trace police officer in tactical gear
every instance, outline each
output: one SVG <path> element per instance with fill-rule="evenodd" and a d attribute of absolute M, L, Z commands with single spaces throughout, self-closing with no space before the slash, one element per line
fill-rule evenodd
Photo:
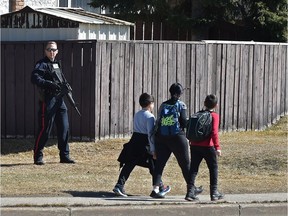
<path fill-rule="evenodd" d="M 59 97 L 60 87 L 60 82 L 57 83 L 55 76 L 61 77 L 65 79 L 62 73 L 60 64 L 55 59 L 56 55 L 58 54 L 57 43 L 53 41 L 49 41 L 46 45 L 45 50 L 45 57 L 37 62 L 31 76 L 31 82 L 37 86 L 39 90 L 40 96 L 39 103 L 40 107 L 38 115 L 39 121 L 39 130 L 35 141 L 34 150 L 34 164 L 39 165 L 44 165 L 45 163 L 43 160 L 43 150 L 47 142 L 54 123 L 55 122 L 57 129 L 58 146 L 60 159 L 60 163 L 75 163 L 75 160 L 70 159 L 69 152 L 69 146 L 68 142 L 69 132 L 69 125 L 67 109 L 66 105 L 62 96 Z"/>

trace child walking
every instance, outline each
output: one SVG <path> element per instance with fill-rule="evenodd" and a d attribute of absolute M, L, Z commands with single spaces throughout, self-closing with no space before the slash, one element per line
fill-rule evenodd
<path fill-rule="evenodd" d="M 124 186 L 130 175 L 136 165 L 148 168 L 151 175 L 153 175 L 156 158 L 154 140 L 153 131 L 155 123 L 155 117 L 152 113 L 154 106 L 154 97 L 146 93 L 142 93 L 139 99 L 139 104 L 143 108 L 134 115 L 133 129 L 133 133 L 131 138 L 129 142 L 125 144 L 123 149 L 119 155 L 118 160 L 120 163 L 120 167 L 122 167 L 117 183 L 112 191 L 117 195 L 127 197 L 127 194 L 125 193 Z M 161 180 L 160 189 L 163 194 L 167 194 L 172 189 L 168 186 L 164 186 Z"/>
<path fill-rule="evenodd" d="M 170 86 L 169 91 L 171 96 L 169 100 L 166 101 L 161 104 L 159 109 L 156 126 L 157 126 L 157 130 L 155 138 L 156 146 L 157 162 L 155 168 L 153 179 L 153 189 L 150 195 L 153 198 L 165 198 L 165 194 L 161 192 L 161 180 L 163 172 L 167 162 L 171 155 L 173 153 L 176 158 L 181 170 L 186 183 L 188 184 L 189 176 L 190 163 L 189 154 L 189 147 L 188 142 L 186 138 L 184 130 L 186 127 L 187 122 L 186 117 L 186 113 L 187 105 L 179 99 L 183 93 L 184 89 L 180 83 L 174 83 Z M 196 188 L 196 186 L 194 192 L 199 195 L 203 190 L 202 187 Z"/>
<path fill-rule="evenodd" d="M 220 148 L 218 131 L 219 123 L 219 116 L 214 110 L 217 106 L 218 100 L 216 95 L 210 94 L 205 99 L 204 103 L 205 109 L 211 112 L 212 120 L 212 131 L 210 137 L 202 141 L 197 142 L 193 141 L 190 141 L 191 164 L 190 167 L 190 176 L 189 185 L 185 199 L 189 201 L 198 200 L 197 195 L 195 192 L 195 181 L 199 168 L 200 164 L 203 159 L 206 161 L 209 170 L 210 178 L 210 195 L 211 201 L 219 200 L 224 198 L 224 195 L 218 192 L 217 185 L 218 187 L 218 169 L 217 156 L 221 156 L 221 148 Z"/>

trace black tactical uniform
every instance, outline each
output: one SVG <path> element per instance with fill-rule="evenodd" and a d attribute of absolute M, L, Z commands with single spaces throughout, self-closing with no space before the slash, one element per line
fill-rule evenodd
<path fill-rule="evenodd" d="M 40 165 L 44 164 L 43 159 L 43 150 L 48 140 L 54 122 L 55 122 L 57 129 L 58 146 L 60 158 L 60 163 L 74 163 L 74 161 L 70 159 L 69 154 L 69 146 L 68 142 L 69 132 L 69 124 L 68 119 L 67 108 L 63 98 L 63 96 L 59 96 L 60 87 L 55 80 L 55 73 L 65 81 L 65 79 L 62 73 L 59 62 L 55 61 L 52 62 L 47 56 L 41 60 L 37 62 L 31 76 L 31 82 L 37 86 L 39 90 L 40 96 L 39 103 L 40 107 L 38 115 L 39 119 L 39 129 L 38 134 L 35 141 L 34 150 L 34 163 Z"/>

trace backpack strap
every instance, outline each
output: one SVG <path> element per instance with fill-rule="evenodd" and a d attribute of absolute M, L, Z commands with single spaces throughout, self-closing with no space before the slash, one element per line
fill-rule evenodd
<path fill-rule="evenodd" d="M 181 109 L 180 103 L 178 99 L 176 103 L 177 104 L 176 107 L 177 105 L 177 110 L 179 114 L 178 119 L 180 117 Z"/>

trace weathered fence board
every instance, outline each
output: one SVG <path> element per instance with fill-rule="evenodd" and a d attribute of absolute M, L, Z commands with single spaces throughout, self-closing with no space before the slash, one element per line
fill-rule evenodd
<path fill-rule="evenodd" d="M 62 60 L 63 71 L 73 90 L 73 95 L 82 114 L 80 118 L 68 103 L 71 138 L 85 140 L 130 136 L 133 129 L 133 115 L 140 109 L 139 102 L 140 93 L 146 92 L 151 93 L 155 98 L 155 115 L 160 104 L 169 98 L 169 88 L 172 83 L 179 82 L 184 86 L 185 90 L 182 99 L 187 105 L 189 115 L 201 109 L 206 95 L 210 93 L 216 94 L 219 99 L 220 129 L 224 131 L 237 130 L 260 130 L 272 124 L 282 115 L 287 114 L 288 99 L 287 80 L 287 54 L 288 44 L 220 42 L 178 42 L 128 41 L 119 42 L 115 41 L 58 41 L 59 52 L 58 58 Z M 17 43 L 5 42 L 1 44 L 1 130 L 2 138 L 17 137 L 33 137 L 37 132 L 37 121 L 38 101 L 37 88 L 32 85 L 30 79 L 34 65 L 44 54 L 44 42 Z"/>
<path fill-rule="evenodd" d="M 6 110 L 6 77 L 6 73 L 1 73 L 1 134 L 7 135 L 6 130 L 6 115 L 7 117 Z M 1 46 L 1 54 L 2 52 L 1 59 L 1 70 L 2 72 L 5 71 L 5 67 L 7 62 L 5 62 L 5 55 L 2 54 L 5 53 L 5 48 L 7 47 Z"/>
<path fill-rule="evenodd" d="M 247 96 L 248 100 L 247 101 L 247 121 L 246 128 L 247 130 L 251 129 L 254 130 L 255 126 L 254 128 L 253 111 L 254 107 L 253 106 L 253 89 L 254 91 L 253 84 L 253 64 L 254 60 L 253 55 L 254 57 L 254 51 L 253 46 L 249 45 L 248 64 L 248 76 L 247 89 L 248 87 Z"/>
<path fill-rule="evenodd" d="M 101 107 L 101 82 L 101 76 L 102 72 L 101 68 L 102 56 L 101 44 L 97 43 L 95 46 L 95 49 L 92 50 L 92 52 L 94 56 L 92 60 L 93 61 L 94 59 L 95 65 L 95 78 L 94 76 L 95 87 L 91 86 L 91 90 L 92 89 L 94 88 L 95 94 L 95 99 L 94 97 L 95 103 L 93 103 L 95 104 L 91 103 L 91 112 L 92 116 L 94 113 L 95 117 L 95 121 L 93 125 L 95 128 L 95 133 L 95 137 L 101 137 L 100 128 L 101 130 L 101 111 L 100 113 Z M 93 105 L 95 106 L 93 111 Z M 94 134 L 94 133 L 90 133 L 93 134 Z"/>
<path fill-rule="evenodd" d="M 240 130 L 246 130 L 247 126 L 246 124 L 247 108 L 247 94 L 248 74 L 248 61 L 249 47 L 246 45 L 240 45 L 239 58 L 240 56 L 239 73 L 239 77 L 238 75 L 239 83 L 239 96 L 237 100 L 238 100 L 238 121 L 237 128 Z"/>
<path fill-rule="evenodd" d="M 25 131 L 24 118 L 24 111 L 23 106 L 25 99 L 24 91 L 25 87 L 24 76 L 26 75 L 23 73 L 21 73 L 25 64 L 24 62 L 23 53 L 25 53 L 25 49 L 24 44 L 18 45 L 20 46 L 15 47 L 15 58 L 18 59 L 17 64 L 15 64 L 15 93 L 16 91 L 15 100 L 15 111 L 16 125 L 16 134 L 17 134 L 21 136 L 21 134 L 25 134 L 24 131 Z"/>
<path fill-rule="evenodd" d="M 163 43 L 160 43 L 158 46 L 157 53 L 158 51 L 158 60 L 154 59 L 154 61 L 157 61 L 157 66 L 158 74 L 157 72 L 158 78 L 158 91 L 157 96 L 159 104 L 163 101 L 166 95 L 167 88 L 166 84 L 167 80 L 167 70 L 166 72 L 163 68 L 163 55 L 165 55 L 165 53 L 163 53 Z"/>
<path fill-rule="evenodd" d="M 22 72 L 24 76 L 24 82 L 25 86 L 24 91 L 24 95 L 25 99 L 23 104 L 21 106 L 23 107 L 24 111 L 24 124 L 25 132 L 23 135 L 29 136 L 34 135 L 34 130 L 35 130 L 33 126 L 35 121 L 35 114 L 37 111 L 35 110 L 34 101 L 34 96 L 35 94 L 33 86 L 31 84 L 31 75 L 30 77 L 29 72 L 31 73 L 33 69 L 35 61 L 34 58 L 34 53 L 30 51 L 35 49 L 34 44 L 25 44 L 24 66 L 24 70 L 26 73 Z"/>
<path fill-rule="evenodd" d="M 60 60 L 61 58 L 61 63 L 65 77 L 70 84 L 71 84 L 73 91 L 73 97 L 75 97 L 75 92 L 74 94 L 75 88 L 75 84 L 74 86 L 72 78 L 73 70 L 73 52 L 77 51 L 73 48 L 73 44 L 71 43 L 64 43 L 58 45 L 58 56 Z M 74 122 L 72 119 L 72 115 L 75 114 L 74 110 L 72 110 L 72 109 L 68 103 L 66 103 L 68 109 L 68 113 L 70 126 L 70 133 L 74 136 L 76 137 L 74 133 L 74 129 L 73 124 L 74 126 Z M 78 107 L 80 111 L 81 112 L 82 112 L 81 107 Z M 75 99 L 78 104 L 81 101 L 78 101 L 74 98 Z M 73 132 L 72 130 L 73 127 Z"/>
<path fill-rule="evenodd" d="M 213 44 L 208 44 L 206 47 L 206 60 L 204 60 L 208 63 L 206 65 L 207 77 L 207 91 L 210 92 L 215 92 L 216 76 L 216 58 L 212 58 L 210 57 L 213 56 L 217 57 L 216 56 L 216 46 L 211 45 Z"/>
<path fill-rule="evenodd" d="M 99 111 L 100 113 L 100 137 L 105 137 L 103 138 L 109 137 L 109 133 L 110 133 L 109 129 L 110 121 L 109 117 L 110 109 L 109 99 L 110 95 L 110 88 L 109 84 L 110 76 L 110 66 L 105 62 L 110 62 L 110 50 L 111 44 L 101 43 L 100 44 L 101 48 L 101 53 L 104 57 L 101 57 L 101 86 L 101 91 L 100 96 L 101 106 Z"/>
<path fill-rule="evenodd" d="M 111 110 L 119 110 L 119 96 L 120 98 L 119 91 L 120 87 L 119 78 L 120 78 L 119 73 L 119 44 L 113 43 L 111 49 L 111 59 L 113 59 L 113 61 L 111 61 L 111 70 L 109 70 L 110 74 L 110 80 L 111 85 L 110 93 L 111 91 L 110 98 L 110 106 Z M 110 137 L 111 137 L 115 138 L 118 131 L 118 112 L 110 112 Z"/>
<path fill-rule="evenodd" d="M 263 55 L 264 59 L 264 63 L 263 78 L 264 79 L 263 84 L 264 85 L 263 92 L 263 113 L 262 124 L 264 125 L 268 125 L 269 123 L 269 114 L 268 110 L 269 98 L 269 70 L 268 72 L 269 64 L 269 59 L 270 51 L 269 46 L 267 47 L 266 45 L 265 49 L 265 53 Z"/>
<path fill-rule="evenodd" d="M 222 50 L 221 67 L 221 79 L 220 84 L 221 82 L 219 100 L 220 107 L 219 111 L 220 115 L 221 129 L 226 130 L 227 130 L 227 125 L 226 123 L 227 115 L 225 111 L 226 103 L 227 103 L 226 100 L 226 76 L 227 70 L 226 72 L 227 62 L 227 47 L 224 43 L 222 46 Z"/>
<path fill-rule="evenodd" d="M 277 85 L 276 83 L 277 87 L 277 97 L 276 114 L 275 112 L 277 121 L 280 117 L 281 110 L 280 112 L 281 104 L 281 83 L 282 77 L 281 66 L 282 54 L 284 54 L 280 51 L 282 51 L 280 46 L 277 46 L 278 51 L 277 66 Z"/>
<path fill-rule="evenodd" d="M 135 61 L 134 68 L 135 66 L 134 77 L 134 82 L 133 95 L 130 95 L 133 97 L 134 105 L 134 112 L 135 112 L 140 109 L 140 105 L 139 104 L 138 99 L 143 90 L 142 88 L 143 84 L 143 44 L 135 43 L 135 48 L 134 53 L 135 57 Z"/>
<path fill-rule="evenodd" d="M 171 43 L 166 45 L 168 46 L 167 50 L 167 58 L 168 63 L 167 67 L 168 75 L 167 81 L 168 83 L 172 83 L 175 82 L 176 78 L 176 60 L 175 62 L 176 57 L 176 53 L 175 51 L 176 45 L 172 43 L 171 45 Z"/>
<path fill-rule="evenodd" d="M 86 73 L 89 73 L 90 75 L 90 87 L 89 85 L 90 91 L 89 111 L 89 121 L 88 119 L 89 125 L 89 134 L 88 132 L 84 133 L 86 138 L 89 139 L 91 138 L 91 134 L 94 134 L 94 137 L 99 137 L 98 131 L 96 130 L 98 125 L 99 125 L 97 119 L 96 118 L 97 114 L 96 109 L 98 112 L 98 102 L 96 103 L 97 90 L 98 86 L 97 79 L 96 78 L 98 75 L 97 71 L 95 71 L 96 67 L 96 43 L 91 43 L 90 54 L 90 62 L 89 71 L 88 69 Z M 94 73 L 93 73 L 90 71 L 94 71 Z"/>
<path fill-rule="evenodd" d="M 161 102 L 161 100 L 159 94 L 159 84 L 158 75 L 159 73 L 158 62 L 155 60 L 159 58 L 158 53 L 158 44 L 154 44 L 153 47 L 153 56 L 152 71 L 153 75 L 152 80 L 152 89 L 153 91 L 151 93 L 153 92 L 155 96 L 158 95 L 155 98 L 155 104 L 159 104 Z M 157 111 L 157 106 L 156 109 Z M 159 100 L 160 102 L 158 102 Z"/>
<path fill-rule="evenodd" d="M 278 107 L 277 107 L 279 99 L 278 96 L 278 88 L 279 90 L 278 82 L 279 76 L 278 78 L 279 72 L 278 74 L 279 70 L 279 64 L 278 66 L 279 57 L 280 55 L 278 46 L 276 47 L 274 47 L 274 53 L 275 51 L 277 52 L 274 54 L 278 56 L 274 59 L 274 79 L 273 77 L 274 83 L 273 85 L 274 89 L 274 101 L 275 105 L 273 105 L 274 110 L 273 113 L 273 118 L 277 119 L 278 115 L 277 110 L 278 112 Z"/>
<path fill-rule="evenodd" d="M 34 115 L 35 115 L 34 119 L 34 123 L 32 126 L 31 123 L 28 125 L 25 126 L 27 127 L 31 126 L 34 127 L 34 134 L 31 134 L 32 136 L 38 132 L 38 124 L 40 124 L 38 116 L 39 108 L 39 100 L 38 91 L 37 87 L 33 86 L 30 80 L 29 84 L 33 89 L 34 87 L 34 102 L 33 104 L 35 112 Z M 42 43 L 36 43 L 34 47 L 34 57 L 33 66 L 30 71 L 26 71 L 26 75 L 31 78 L 31 73 L 34 68 L 34 66 L 39 59 L 40 61 L 39 57 L 41 58 L 44 54 L 44 44 Z M 12 122 L 10 123 L 14 124 L 16 123 Z M 32 110 L 31 111 L 32 113 Z"/>
<path fill-rule="evenodd" d="M 191 44 L 187 45 L 186 56 L 186 63 L 185 80 L 186 82 L 184 86 L 185 90 L 185 96 L 184 100 L 186 101 L 186 105 L 189 107 L 191 107 L 191 101 L 190 97 L 191 97 L 190 91 L 191 75 Z M 171 83 L 174 81 L 172 79 L 172 82 L 169 81 L 169 71 L 168 74 L 168 83 Z M 186 113 L 189 114 L 189 113 L 190 112 Z M 168 54 L 169 56 L 169 53 Z M 169 69 L 169 66 L 168 67 Z"/>
<path fill-rule="evenodd" d="M 119 79 L 120 87 L 119 91 L 120 97 L 120 98 L 124 98 L 124 91 L 125 87 L 124 82 L 125 77 L 124 76 L 125 66 L 124 51 L 124 44 L 120 44 L 119 57 L 120 62 L 119 63 L 119 71 L 120 81 Z M 119 127 L 118 134 L 116 135 L 121 135 L 122 137 L 125 132 L 124 128 L 124 122 L 123 115 L 125 107 L 125 100 L 120 100 L 118 120 L 119 122 Z"/>
<path fill-rule="evenodd" d="M 81 94 L 82 90 L 82 79 L 86 78 L 82 76 L 83 68 L 83 61 L 82 44 L 78 43 L 74 45 L 73 46 L 73 58 L 72 56 L 73 65 L 71 69 L 71 77 L 70 81 L 73 88 L 74 89 L 81 89 L 81 93 L 80 91 L 73 91 L 73 96 L 75 101 L 79 101 L 80 105 L 80 109 L 82 109 L 82 103 L 81 98 L 83 95 Z M 72 125 L 71 126 L 71 132 L 73 135 L 73 137 L 80 137 L 81 130 L 82 124 L 82 118 L 79 117 L 71 107 L 68 103 L 67 105 L 68 106 L 70 113 L 70 120 Z"/>
<path fill-rule="evenodd" d="M 239 94 L 240 96 L 241 92 L 239 92 L 239 82 L 241 78 L 240 75 L 240 61 L 241 55 L 240 51 L 241 47 L 239 46 L 235 46 L 235 64 L 234 81 L 234 87 L 233 104 L 233 128 L 231 129 L 236 130 L 234 129 L 238 128 L 238 117 L 236 116 L 239 116 Z"/>
<path fill-rule="evenodd" d="M 220 107 L 220 111 L 222 106 L 221 101 L 221 91 L 222 75 L 221 70 L 222 72 L 222 60 L 221 62 L 222 56 L 222 46 L 221 44 L 217 44 L 213 46 L 217 47 L 216 48 L 216 56 L 214 56 L 214 57 L 216 64 L 212 70 L 215 70 L 215 77 L 214 82 L 215 88 L 213 92 L 218 96 L 218 105 L 217 112 L 219 112 L 219 105 Z M 221 125 L 223 125 L 222 123 Z M 222 119 L 221 120 L 222 122 Z"/>
<path fill-rule="evenodd" d="M 282 106 L 281 113 L 287 113 L 288 111 L 287 109 L 288 105 L 288 87 L 287 89 L 288 83 L 288 46 L 283 46 L 282 49 L 282 54 L 283 52 L 282 59 L 282 84 L 281 82 L 282 88 L 282 92 L 281 90 L 282 96 Z"/>
<path fill-rule="evenodd" d="M 261 71 L 261 49 L 262 45 L 255 47 L 255 53 L 254 57 L 255 61 L 253 71 L 253 81 L 254 79 L 253 93 L 252 98 L 253 96 L 253 107 L 254 107 L 252 115 L 253 117 L 253 121 L 254 125 L 253 129 L 255 129 L 259 128 L 259 115 L 261 115 L 261 106 L 262 108 L 261 99 L 261 84 L 262 80 Z"/>
<path fill-rule="evenodd" d="M 126 98 L 128 102 L 128 106 L 127 108 L 129 109 L 127 115 L 128 113 L 128 118 L 127 120 L 129 124 L 129 131 L 125 132 L 130 134 L 133 129 L 133 119 L 135 111 L 134 110 L 134 99 L 133 94 L 134 94 L 133 90 L 135 74 L 134 73 L 135 57 L 134 59 L 135 53 L 134 48 L 135 50 L 135 44 L 133 43 L 130 45 L 128 45 L 127 49 L 127 54 L 129 54 L 130 59 L 127 59 L 127 63 L 129 63 L 128 73 L 127 75 L 129 87 L 128 88 L 128 93 L 126 96 Z"/>
<path fill-rule="evenodd" d="M 233 102 L 234 82 L 234 74 L 235 60 L 234 45 L 228 44 L 226 45 L 227 53 L 227 59 L 226 63 L 227 67 L 226 66 L 225 85 L 225 112 L 224 110 L 225 116 L 225 122 L 226 122 L 225 126 L 225 130 L 232 130 L 233 128 Z"/>
<path fill-rule="evenodd" d="M 81 129 L 81 134 L 84 134 L 88 132 L 92 126 L 91 123 L 94 115 L 95 114 L 91 113 L 91 107 L 93 111 L 94 109 L 95 105 L 95 100 L 91 100 L 93 99 L 95 94 L 94 93 L 93 89 L 94 87 L 95 89 L 95 83 L 93 78 L 95 73 L 91 73 L 91 69 L 95 70 L 95 65 L 94 68 L 91 59 L 92 61 L 92 44 L 83 44 L 83 64 L 81 76 L 82 81 L 81 94 L 79 99 L 80 100 L 75 103 L 79 103 L 80 101 L 81 99 L 81 112 L 86 114 L 81 116 L 81 120 L 82 124 Z M 79 119 L 79 117 L 74 110 L 74 115 L 78 117 Z M 93 88 L 90 87 L 94 86 Z M 75 100 L 77 99 L 76 97 Z"/>
<path fill-rule="evenodd" d="M 174 82 L 177 80 L 180 83 L 185 87 L 186 85 L 186 75 L 185 77 L 186 69 L 186 48 L 186 44 L 180 44 L 176 47 L 178 47 L 177 52 L 177 65 L 176 70 L 177 74 L 176 75 L 176 79 Z M 166 89 L 165 99 L 167 99 L 169 91 L 168 90 L 171 84 L 166 82 L 168 81 L 166 80 L 164 87 L 164 89 Z M 185 98 L 186 94 L 185 90 L 182 97 Z"/>
<path fill-rule="evenodd" d="M 204 67 L 204 56 L 203 45 L 199 44 L 199 46 L 197 43 L 196 47 L 196 51 L 195 66 L 195 82 L 194 80 L 195 86 L 195 97 L 194 101 L 195 105 L 195 111 L 198 111 L 203 104 L 204 99 L 202 95 L 207 94 L 203 92 L 204 90 L 205 89 L 201 89 L 205 87 L 202 83 L 203 83 Z"/>
<path fill-rule="evenodd" d="M 16 135 L 18 136 L 16 129 L 17 120 L 16 117 L 16 109 L 15 102 L 17 94 L 16 89 L 16 84 L 15 82 L 16 78 L 15 71 L 15 67 L 16 65 L 14 60 L 15 58 L 15 47 L 12 45 L 7 45 L 5 52 L 5 55 L 3 52 L 2 55 L 6 57 L 5 58 L 3 62 L 4 62 L 5 67 L 4 71 L 8 71 L 7 72 L 3 77 L 4 78 L 5 94 L 4 98 L 5 108 L 6 113 L 4 114 L 4 118 L 6 122 L 6 132 L 8 137 L 11 136 Z"/>

